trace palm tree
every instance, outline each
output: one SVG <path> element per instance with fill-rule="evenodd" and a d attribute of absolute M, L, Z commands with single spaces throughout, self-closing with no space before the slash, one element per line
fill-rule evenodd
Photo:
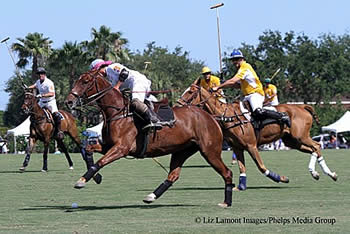
<path fill-rule="evenodd" d="M 47 37 L 43 37 L 43 34 L 35 32 L 36 33 L 30 33 L 24 38 L 17 38 L 17 40 L 21 42 L 12 44 L 12 49 L 18 53 L 19 59 L 17 63 L 18 67 L 23 68 L 32 60 L 32 81 L 36 80 L 36 73 L 38 66 L 45 66 L 51 51 L 51 47 L 52 41 Z"/>
<path fill-rule="evenodd" d="M 111 29 L 106 26 L 102 25 L 98 30 L 92 27 L 92 37 L 93 37 L 92 41 L 88 43 L 88 47 L 92 54 L 93 58 L 100 58 L 106 60 L 111 60 L 115 61 L 128 60 L 129 58 L 128 54 L 129 54 L 127 49 L 123 48 L 128 42 L 128 40 L 121 37 L 123 33 L 119 32 L 111 32 Z"/>
<path fill-rule="evenodd" d="M 88 66 L 89 55 L 83 43 L 79 43 L 75 42 L 65 42 L 61 49 L 54 50 L 50 58 L 50 64 L 58 74 L 57 73 L 58 78 L 64 76 L 68 76 L 69 80 L 69 91 L 73 86 L 74 80 L 78 78 L 81 73 L 87 70 Z"/>

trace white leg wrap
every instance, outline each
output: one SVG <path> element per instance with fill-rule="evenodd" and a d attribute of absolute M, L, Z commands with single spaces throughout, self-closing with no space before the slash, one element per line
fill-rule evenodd
<path fill-rule="evenodd" d="M 311 155 L 310 161 L 309 164 L 308 168 L 309 166 L 309 171 L 311 172 L 315 171 L 315 167 L 317 158 L 317 153 L 315 152 L 314 151 Z"/>
<path fill-rule="evenodd" d="M 268 176 L 269 174 L 269 170 L 266 170 L 264 174 L 266 175 L 264 176 Z"/>
<path fill-rule="evenodd" d="M 149 203 L 155 201 L 156 199 L 156 195 L 154 193 L 150 193 L 152 194 L 148 194 L 145 198 L 144 201 Z"/>
<path fill-rule="evenodd" d="M 333 174 L 330 170 L 326 164 L 326 163 L 323 157 L 320 157 L 318 160 L 318 162 L 321 168 L 325 174 L 332 176 Z"/>
<path fill-rule="evenodd" d="M 240 177 L 246 177 L 246 173 L 240 173 Z"/>

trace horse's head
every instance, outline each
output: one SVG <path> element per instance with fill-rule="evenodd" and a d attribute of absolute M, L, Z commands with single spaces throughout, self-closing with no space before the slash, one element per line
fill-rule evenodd
<path fill-rule="evenodd" d="M 29 114 L 31 113 L 34 106 L 37 103 L 36 94 L 35 90 L 31 90 L 27 89 L 26 91 L 25 89 L 24 100 L 24 101 L 21 107 L 25 114 Z"/>
<path fill-rule="evenodd" d="M 201 102 L 201 97 L 202 89 L 200 86 L 193 84 L 188 88 L 186 89 L 177 102 L 181 105 L 199 105 Z"/>
<path fill-rule="evenodd" d="M 67 97 L 65 103 L 68 108 L 73 109 L 83 102 L 88 102 L 89 98 L 98 93 L 100 89 L 104 89 L 107 87 L 104 87 L 105 82 L 108 82 L 103 79 L 103 75 L 97 70 L 91 70 L 93 71 L 89 71 L 82 74 L 77 81 L 75 81 L 74 85 L 71 91 Z"/>

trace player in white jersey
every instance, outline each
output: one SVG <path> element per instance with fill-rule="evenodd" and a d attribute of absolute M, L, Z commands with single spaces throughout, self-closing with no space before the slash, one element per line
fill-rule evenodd
<path fill-rule="evenodd" d="M 43 67 L 39 67 L 37 71 L 38 76 L 39 74 L 39 79 L 32 85 L 27 88 L 32 89 L 36 88 L 39 92 L 39 94 L 35 97 L 40 98 L 39 103 L 38 103 L 41 108 L 46 108 L 50 110 L 53 116 L 54 122 L 55 120 L 56 130 L 56 134 L 59 139 L 63 139 L 64 138 L 64 134 L 61 129 L 61 116 L 58 110 L 55 97 L 55 89 L 54 84 L 46 75 L 46 71 Z"/>
<path fill-rule="evenodd" d="M 142 117 L 148 124 L 143 128 L 155 127 L 158 129 L 162 128 L 160 121 L 157 116 L 144 102 L 148 94 L 151 89 L 151 81 L 144 75 L 138 72 L 139 71 L 132 70 L 123 65 L 119 63 L 113 63 L 110 61 L 105 61 L 101 59 L 96 59 L 91 63 L 90 68 L 92 70 L 99 70 L 103 75 L 107 77 L 112 84 L 112 86 L 118 89 L 122 90 L 127 88 L 131 90 L 132 92 L 131 109 Z"/>

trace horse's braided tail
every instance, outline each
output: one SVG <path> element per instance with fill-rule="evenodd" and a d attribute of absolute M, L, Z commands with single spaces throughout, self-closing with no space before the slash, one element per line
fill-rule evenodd
<path fill-rule="evenodd" d="M 316 113 L 313 107 L 309 105 L 304 105 L 304 109 L 308 111 L 312 116 L 315 120 L 318 126 L 319 124 L 320 126 L 320 122 L 319 118 Z"/>

